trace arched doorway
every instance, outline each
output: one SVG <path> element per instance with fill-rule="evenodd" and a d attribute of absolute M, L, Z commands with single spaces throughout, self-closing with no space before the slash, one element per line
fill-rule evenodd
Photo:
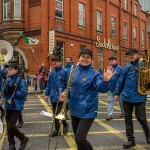
<path fill-rule="evenodd" d="M 25 66 L 26 69 L 28 69 L 28 62 L 26 57 L 24 53 L 20 48 L 16 47 L 14 47 L 13 55 L 12 60 L 21 65 Z"/>

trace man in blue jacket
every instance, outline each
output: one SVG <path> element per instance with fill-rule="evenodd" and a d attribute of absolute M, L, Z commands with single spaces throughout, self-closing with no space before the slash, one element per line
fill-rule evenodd
<path fill-rule="evenodd" d="M 133 110 L 135 107 L 135 115 L 137 119 L 141 125 L 144 131 L 146 138 L 147 143 L 150 144 L 150 130 L 147 122 L 146 115 L 145 102 L 146 104 L 147 97 L 144 95 L 139 94 L 137 87 L 138 81 L 138 64 L 139 60 L 138 55 L 138 50 L 136 49 L 130 48 L 126 54 L 127 54 L 130 61 L 131 62 L 127 65 L 125 67 L 120 77 L 115 90 L 114 95 L 115 95 L 114 100 L 117 101 L 118 99 L 118 97 L 121 93 L 122 91 L 122 96 L 124 112 L 125 116 L 126 134 L 128 140 L 127 143 L 123 144 L 123 148 L 126 149 L 128 149 L 134 146 L 135 146 L 135 141 L 133 124 L 132 117 Z"/>
<path fill-rule="evenodd" d="M 109 120 L 113 119 L 113 113 L 114 97 L 114 93 L 116 86 L 116 85 L 121 74 L 123 70 L 123 68 L 118 64 L 117 63 L 117 58 L 114 56 L 113 56 L 109 58 L 110 66 L 112 66 L 114 70 L 114 72 L 115 72 L 110 81 L 110 91 L 108 93 L 108 117 L 106 119 L 107 121 L 111 121 Z M 121 113 L 120 117 L 124 117 L 123 105 L 122 104 L 121 96 L 119 96 L 119 103 L 121 111 Z"/>
<path fill-rule="evenodd" d="M 69 75 L 70 73 L 72 65 L 73 67 L 74 65 L 74 61 L 73 63 L 72 57 L 67 57 L 67 63 L 65 67 L 67 69 L 68 73 Z"/>
<path fill-rule="evenodd" d="M 28 89 L 25 80 L 20 77 L 18 73 L 19 69 L 19 68 L 18 64 L 14 63 L 13 63 L 8 66 L 8 78 L 5 82 L 4 93 L 4 95 L 3 95 L 6 101 L 5 100 L 6 118 L 7 130 L 9 145 L 9 150 L 16 150 L 15 146 L 15 142 L 14 137 L 15 137 L 19 138 L 21 142 L 19 150 L 23 150 L 26 146 L 29 140 L 27 136 L 23 135 L 25 134 L 21 132 L 16 125 L 17 121 L 19 118 L 23 109 L 24 103 L 26 99 Z M 14 93 L 14 97 L 12 96 Z"/>
<path fill-rule="evenodd" d="M 54 115 L 56 110 L 56 116 L 60 112 L 62 108 L 63 102 L 58 102 L 58 101 L 60 94 L 65 91 L 66 87 L 67 87 L 68 77 L 68 73 L 66 69 L 62 67 L 62 61 L 61 57 L 57 56 L 54 56 L 56 57 L 52 59 L 53 63 L 53 68 L 54 68 L 52 72 L 50 73 L 48 81 L 48 84 L 46 88 L 45 95 L 45 100 L 49 100 L 48 99 L 50 95 L 50 100 L 52 105 L 53 113 Z M 59 131 L 60 125 L 59 120 L 57 119 L 55 119 L 55 129 L 52 133 L 52 137 L 57 136 Z M 67 134 L 69 126 L 65 119 L 62 121 L 63 125 L 63 134 Z M 57 104 L 57 102 L 58 103 L 58 107 Z"/>

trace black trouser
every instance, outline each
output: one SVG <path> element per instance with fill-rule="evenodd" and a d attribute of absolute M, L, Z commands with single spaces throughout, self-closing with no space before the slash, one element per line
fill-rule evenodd
<path fill-rule="evenodd" d="M 22 113 L 21 111 L 18 121 L 20 123 L 22 123 L 23 122 Z"/>
<path fill-rule="evenodd" d="M 21 112 L 22 111 L 16 110 L 6 110 L 6 117 L 7 131 L 9 144 L 12 145 L 10 144 L 15 144 L 14 136 L 15 136 L 20 139 L 23 139 L 24 137 L 24 133 L 20 132 L 16 125 L 18 119 L 19 119 Z"/>
<path fill-rule="evenodd" d="M 63 102 L 58 102 L 58 108 L 57 105 L 57 102 L 51 102 L 53 111 L 53 113 L 54 115 L 56 110 L 56 106 L 57 108 L 56 116 L 58 114 L 59 114 L 62 108 Z M 60 124 L 58 119 L 55 119 L 55 129 L 58 130 L 59 130 Z M 62 121 L 64 128 L 67 124 L 66 120 L 63 120 L 64 121 Z"/>
<path fill-rule="evenodd" d="M 77 145 L 78 150 L 93 150 L 92 146 L 86 138 L 92 124 L 94 120 L 94 118 L 86 119 L 79 118 L 72 116 L 71 115 L 72 125 L 73 131 L 75 136 L 75 140 Z"/>
<path fill-rule="evenodd" d="M 128 139 L 129 140 L 133 140 L 135 139 L 134 135 L 134 131 L 132 117 L 132 113 L 135 106 L 135 115 L 137 119 L 141 125 L 144 131 L 146 137 L 148 137 L 150 133 L 150 130 L 147 122 L 146 115 L 145 102 L 139 103 L 130 103 L 123 101 L 123 106 L 125 114 L 125 119 L 126 131 L 126 135 Z"/>

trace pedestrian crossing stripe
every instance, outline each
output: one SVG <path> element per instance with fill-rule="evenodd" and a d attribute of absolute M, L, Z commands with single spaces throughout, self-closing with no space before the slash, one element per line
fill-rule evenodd
<path fill-rule="evenodd" d="M 64 136 L 65 139 L 69 146 L 69 147 L 77 149 L 76 146 L 76 144 L 74 140 L 71 136 L 67 134 L 67 135 Z M 48 105 L 41 97 L 42 96 L 38 96 L 39 99 L 44 106 L 47 111 L 47 112 L 52 113 L 52 111 Z"/>

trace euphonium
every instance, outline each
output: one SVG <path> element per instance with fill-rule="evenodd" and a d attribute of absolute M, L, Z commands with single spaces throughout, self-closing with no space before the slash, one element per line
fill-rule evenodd
<path fill-rule="evenodd" d="M 64 99 L 63 103 L 62 108 L 59 114 L 55 116 L 56 119 L 61 120 L 66 120 L 66 106 L 67 102 L 68 94 L 71 84 L 74 71 L 74 69 L 73 65 L 72 65 L 69 77 L 67 86 Z"/>
<path fill-rule="evenodd" d="M 145 55 L 146 53 L 145 57 L 144 57 L 139 60 L 138 67 L 138 92 L 142 95 L 147 95 L 149 91 L 150 87 L 150 50 L 145 50 Z"/>

